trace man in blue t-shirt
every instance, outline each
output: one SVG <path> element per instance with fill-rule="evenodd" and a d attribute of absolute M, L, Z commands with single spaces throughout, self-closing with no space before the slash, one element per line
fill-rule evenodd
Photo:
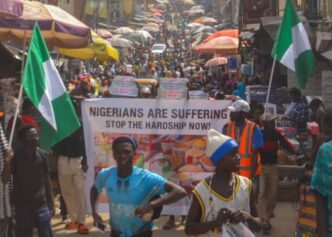
<path fill-rule="evenodd" d="M 185 190 L 177 185 L 152 172 L 133 166 L 133 160 L 137 144 L 133 138 L 127 137 L 119 137 L 112 143 L 113 156 L 117 164 L 117 166 L 101 170 L 97 177 L 94 185 L 91 190 L 91 202 L 94 221 L 95 226 L 101 221 L 96 209 L 97 199 L 103 188 L 105 189 L 108 197 L 110 210 L 110 225 L 112 230 L 111 237 L 147 237 L 152 236 L 152 229 L 153 225 L 151 217 L 154 209 L 162 207 L 163 205 L 175 202 L 184 197 L 186 194 Z M 162 195 L 159 198 L 151 200 L 151 196 Z"/>

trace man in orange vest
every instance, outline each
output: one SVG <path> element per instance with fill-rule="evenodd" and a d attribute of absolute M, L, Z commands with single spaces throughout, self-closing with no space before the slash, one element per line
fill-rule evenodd
<path fill-rule="evenodd" d="M 264 144 L 263 139 L 262 132 L 258 125 L 246 119 L 250 110 L 250 106 L 246 101 L 242 100 L 237 100 L 227 109 L 231 111 L 230 116 L 231 121 L 224 126 L 223 130 L 223 134 L 231 137 L 238 142 L 239 146 L 240 164 L 240 169 L 239 174 L 253 180 L 254 177 L 259 175 L 261 171 L 261 167 L 259 153 L 259 148 L 263 147 Z"/>

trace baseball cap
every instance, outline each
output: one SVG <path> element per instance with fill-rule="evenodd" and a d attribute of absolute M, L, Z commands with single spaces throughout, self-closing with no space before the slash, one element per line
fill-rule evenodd
<path fill-rule="evenodd" d="M 271 121 L 277 119 L 277 116 L 270 113 L 265 113 L 261 115 L 260 120 L 263 121 Z"/>
<path fill-rule="evenodd" d="M 250 111 L 250 106 L 246 101 L 242 100 L 238 100 L 236 101 L 232 104 L 232 105 L 228 107 L 228 111 L 229 110 L 232 112 L 244 112 L 249 113 Z"/>

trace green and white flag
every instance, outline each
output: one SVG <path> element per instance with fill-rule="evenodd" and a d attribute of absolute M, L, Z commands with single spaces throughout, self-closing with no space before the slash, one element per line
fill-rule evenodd
<path fill-rule="evenodd" d="M 44 149 L 49 149 L 49 148 L 74 132 L 80 127 L 80 123 L 77 117 L 74 107 L 59 74 L 49 53 L 41 32 L 37 23 L 36 23 L 34 27 L 23 76 L 23 86 L 27 95 L 43 117 L 40 123 L 40 146 Z"/>
<path fill-rule="evenodd" d="M 273 59 L 276 55 L 277 62 L 278 61 L 293 71 L 295 70 L 300 89 L 304 89 L 305 88 L 308 78 L 313 75 L 314 71 L 314 66 L 315 62 L 314 57 L 306 30 L 295 10 L 295 9 L 291 0 L 287 0 L 285 10 L 284 16 L 272 51 L 272 55 Z"/>

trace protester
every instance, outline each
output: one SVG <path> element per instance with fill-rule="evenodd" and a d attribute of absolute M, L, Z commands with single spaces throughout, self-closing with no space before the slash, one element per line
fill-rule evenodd
<path fill-rule="evenodd" d="M 266 112 L 265 114 L 261 115 L 261 125 L 263 134 L 264 146 L 259 149 L 260 155 L 261 156 L 262 172 L 259 177 L 258 211 L 259 216 L 262 220 L 262 229 L 264 234 L 268 234 L 272 226 L 270 222 L 270 219 L 273 215 L 274 208 L 276 207 L 278 184 L 279 177 L 278 170 L 278 150 L 280 146 L 290 153 L 294 153 L 294 150 L 292 146 L 281 132 L 277 131 L 275 127 L 275 119 L 278 117 Z"/>
<path fill-rule="evenodd" d="M 151 220 L 151 214 L 153 210 L 166 204 L 172 203 L 184 197 L 186 194 L 185 190 L 172 182 L 167 181 L 162 177 L 149 171 L 133 166 L 133 160 L 137 145 L 136 141 L 130 137 L 119 137 L 113 141 L 112 148 L 113 152 L 113 156 L 116 162 L 117 166 L 101 170 L 96 179 L 95 185 L 91 188 L 91 203 L 94 222 L 95 226 L 101 221 L 96 208 L 97 200 L 103 188 L 106 188 L 110 209 L 110 225 L 112 230 L 111 237 L 127 237 L 131 236 L 140 237 L 147 237 L 152 236 L 152 230 L 153 224 Z M 152 201 L 151 197 L 157 195 L 164 195 Z"/>
<path fill-rule="evenodd" d="M 22 104 L 22 110 L 21 115 L 19 119 L 20 121 L 17 123 L 24 125 L 32 125 L 36 128 L 39 128 L 39 124 L 37 120 L 35 118 L 31 117 L 35 110 L 35 108 L 33 104 L 29 99 L 25 99 Z M 8 122 L 6 132 L 7 135 L 9 135 L 11 131 L 13 125 L 14 117 L 12 117 Z"/>
<path fill-rule="evenodd" d="M 33 237 L 33 227 L 37 228 L 39 237 L 52 237 L 51 222 L 50 224 L 51 217 L 54 212 L 54 205 L 51 191 L 50 180 L 47 161 L 47 153 L 38 147 L 39 139 L 37 129 L 32 125 L 23 125 L 18 132 L 18 137 L 22 144 L 22 147 L 14 152 L 14 157 L 10 156 L 5 160 L 5 164 L 2 176 L 4 183 L 8 183 L 12 174 L 14 184 L 13 195 L 15 211 L 16 226 L 16 236 Z"/>
<path fill-rule="evenodd" d="M 284 118 L 287 120 L 291 121 L 293 125 L 296 129 L 298 134 L 306 131 L 307 123 L 309 120 L 308 115 L 309 117 L 308 107 L 307 103 L 305 99 L 302 95 L 300 90 L 294 87 L 292 88 L 291 88 L 289 92 L 291 99 L 291 103 L 289 107 L 284 114 Z"/>
<path fill-rule="evenodd" d="M 332 236 L 332 188 L 331 184 L 332 178 L 331 170 L 332 156 L 332 111 L 328 111 L 322 118 L 322 130 L 326 137 L 325 143 L 320 147 L 317 156 L 313 174 L 312 176 L 311 185 L 314 191 L 315 191 L 317 219 L 317 232 L 318 236 Z"/>
<path fill-rule="evenodd" d="M 261 129 L 255 124 L 247 120 L 248 113 L 250 112 L 250 106 L 246 101 L 242 100 L 236 100 L 228 109 L 231 111 L 230 116 L 231 121 L 223 127 L 223 134 L 229 136 L 238 142 L 239 146 L 240 163 L 240 167 L 239 174 L 252 179 L 260 174 L 261 170 L 261 167 L 259 155 L 259 149 L 264 145 L 263 141 Z"/>
<path fill-rule="evenodd" d="M 264 113 L 265 109 L 264 105 L 259 103 L 251 103 L 250 106 L 249 120 L 250 120 L 258 125 L 262 124 L 261 123 L 261 115 Z"/>
<path fill-rule="evenodd" d="M 3 183 L 2 179 L 0 179 L 0 194 L 1 192 L 0 199 L 0 237 L 14 237 L 14 219 L 13 221 L 14 211 L 11 202 L 11 196 L 13 185 L 13 181 L 11 176 L 7 184 Z M 13 154 L 8 149 L 8 145 L 7 140 L 1 125 L 0 126 L 0 174 L 2 174 L 6 160 L 10 160 Z"/>
<path fill-rule="evenodd" d="M 58 175 L 61 192 L 64 199 L 69 216 L 71 221 L 66 224 L 66 229 L 77 229 L 79 234 L 88 234 L 89 230 L 85 225 L 86 208 L 85 197 L 85 173 L 87 170 L 87 164 L 85 152 L 83 129 L 81 128 L 71 135 L 63 140 L 53 148 L 54 153 L 59 156 L 58 163 Z"/>
<path fill-rule="evenodd" d="M 186 235 L 205 236 L 223 236 L 230 225 L 237 225 L 240 223 L 245 223 L 254 231 L 260 231 L 260 220 L 257 216 L 251 182 L 248 178 L 234 174 L 240 169 L 239 164 L 238 145 L 234 140 L 227 136 L 221 134 L 214 130 L 209 130 L 208 135 L 208 141 L 207 152 L 211 161 L 215 167 L 214 175 L 210 176 L 199 183 L 195 188 L 193 192 L 193 200 L 189 212 L 185 229 Z"/>
<path fill-rule="evenodd" d="M 58 175 L 61 192 L 71 221 L 67 223 L 65 228 L 70 230 L 73 229 L 77 229 L 78 233 L 84 235 L 89 233 L 89 229 L 85 225 L 86 208 L 85 191 L 85 174 L 88 168 L 87 164 L 87 160 L 85 152 L 85 147 L 83 129 L 81 126 L 80 128 L 68 137 L 64 139 L 56 145 L 53 148 L 54 153 L 59 156 L 58 163 Z M 77 114 L 80 118 L 80 106 L 78 101 L 72 100 Z"/>
<path fill-rule="evenodd" d="M 309 107 L 311 111 L 311 116 L 310 121 L 315 122 L 319 125 L 320 129 L 321 128 L 321 124 L 322 118 L 323 117 L 325 113 L 325 109 L 323 105 L 323 103 L 320 99 L 316 98 L 315 98 L 310 102 Z"/>

